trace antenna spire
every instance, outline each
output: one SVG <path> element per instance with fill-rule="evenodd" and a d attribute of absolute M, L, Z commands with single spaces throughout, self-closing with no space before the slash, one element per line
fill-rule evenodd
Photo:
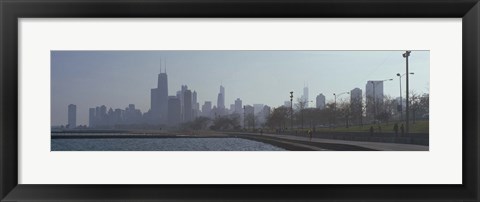
<path fill-rule="evenodd" d="M 164 62 L 164 67 L 165 73 L 167 73 L 166 70 L 167 66 L 167 62 L 165 57 Z"/>

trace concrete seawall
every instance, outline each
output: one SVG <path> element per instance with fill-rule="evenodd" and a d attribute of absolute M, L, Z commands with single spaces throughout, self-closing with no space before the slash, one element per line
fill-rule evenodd
<path fill-rule="evenodd" d="M 387 139 L 390 137 L 360 137 L 362 136 L 355 137 L 343 136 L 339 135 L 334 138 L 324 138 L 316 135 L 311 139 L 304 134 L 290 135 L 248 133 L 242 132 L 218 132 L 206 134 L 204 133 L 191 134 L 193 133 L 171 134 L 162 133 L 158 134 L 132 133 L 98 133 L 94 134 L 82 133 L 51 133 L 51 139 L 93 139 L 100 138 L 104 139 L 115 138 L 241 138 L 268 144 L 292 151 L 324 151 L 328 150 L 339 151 L 374 151 L 378 150 L 401 151 L 428 151 L 428 146 L 409 144 L 403 144 L 395 143 L 396 139 Z M 364 138 L 370 141 L 361 141 Z"/>
<path fill-rule="evenodd" d="M 429 146 L 429 134 L 425 133 L 414 133 L 407 135 L 403 135 L 391 133 L 373 133 L 373 134 L 362 132 L 317 132 L 313 133 L 313 138 L 319 138 L 339 140 L 355 141 L 376 142 L 390 143 L 411 144 Z M 279 133 L 283 135 L 288 135 L 306 137 L 309 135 L 305 132 L 301 133 L 289 132 Z"/>
<path fill-rule="evenodd" d="M 135 134 L 127 133 L 119 134 L 103 133 L 97 134 L 75 133 L 53 133 L 51 136 L 52 139 L 98 139 L 121 138 L 238 138 L 250 140 L 264 143 L 279 147 L 291 151 L 324 151 L 328 150 L 347 151 L 371 151 L 372 149 L 351 145 L 327 143 L 311 142 L 303 140 L 291 140 L 277 137 L 257 135 L 258 134 L 230 133 L 221 134 L 199 135 L 180 135 L 158 134 Z"/>

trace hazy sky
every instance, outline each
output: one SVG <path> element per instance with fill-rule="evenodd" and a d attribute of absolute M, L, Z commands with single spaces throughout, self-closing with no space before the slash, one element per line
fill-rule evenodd
<path fill-rule="evenodd" d="M 284 101 L 289 100 L 289 91 L 294 91 L 294 100 L 302 95 L 304 86 L 309 85 L 309 99 L 314 101 L 310 106 L 315 104 L 315 98 L 320 92 L 326 96 L 327 102 L 334 99 L 333 94 L 352 90 L 358 86 L 364 95 L 367 80 L 381 80 L 393 78 L 395 80 L 384 83 L 384 93 L 393 97 L 399 97 L 399 80 L 395 73 L 405 73 L 405 60 L 402 56 L 403 51 L 51 51 L 51 89 L 52 125 L 65 125 L 67 121 L 67 104 L 77 104 L 77 125 L 88 124 L 88 108 L 104 105 L 108 107 L 125 109 L 129 104 L 133 104 L 144 113 L 150 109 L 150 88 L 156 88 L 161 59 L 166 59 L 169 95 L 175 95 L 183 84 L 188 85 L 189 89 L 197 91 L 200 108 L 206 100 L 216 104 L 220 83 L 225 87 L 225 104 L 227 108 L 239 97 L 245 104 L 266 104 L 272 107 L 283 105 Z M 429 93 L 429 51 L 412 51 L 409 61 L 410 72 L 416 73 L 410 78 L 410 90 L 419 93 Z M 405 78 L 402 78 L 402 89 L 405 93 Z M 347 99 L 350 95 L 344 95 L 337 99 Z"/>

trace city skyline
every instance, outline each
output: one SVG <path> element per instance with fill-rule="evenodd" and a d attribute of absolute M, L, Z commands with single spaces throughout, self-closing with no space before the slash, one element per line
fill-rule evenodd
<path fill-rule="evenodd" d="M 281 106 L 288 99 L 288 92 L 293 89 L 295 98 L 301 98 L 308 86 L 306 97 L 311 100 L 321 93 L 325 96 L 327 104 L 333 100 L 333 93 L 348 92 L 355 88 L 365 89 L 368 80 L 394 79 L 384 84 L 384 93 L 393 97 L 399 97 L 397 73 L 403 73 L 405 62 L 401 55 L 402 51 L 52 51 L 52 125 L 64 125 L 67 117 L 66 108 L 69 104 L 75 104 L 77 108 L 77 125 L 89 125 L 89 108 L 104 105 L 114 108 L 125 109 L 129 104 L 133 104 L 144 113 L 150 109 L 151 97 L 155 88 L 159 89 L 160 78 L 159 71 L 162 63 L 168 77 L 168 95 L 163 94 L 162 99 L 166 100 L 183 86 L 187 86 L 199 104 L 198 109 L 206 102 L 211 102 L 212 107 L 221 103 L 226 109 L 238 98 L 246 105 L 260 104 L 275 107 Z M 413 51 L 410 60 L 410 71 L 415 73 L 410 82 L 410 89 L 419 93 L 428 93 L 429 51 Z M 351 99 L 345 95 L 344 100 Z M 305 86 L 305 82 L 310 84 Z"/>

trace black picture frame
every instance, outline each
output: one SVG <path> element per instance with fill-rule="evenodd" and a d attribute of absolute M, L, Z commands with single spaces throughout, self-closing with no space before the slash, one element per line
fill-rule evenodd
<path fill-rule="evenodd" d="M 104 1 L 79 0 L 0 0 L 0 42 L 1 46 L 0 53 L 0 170 L 0 201 L 225 201 L 394 201 L 479 201 L 479 152 L 478 109 L 480 39 L 480 3 L 476 0 L 295 0 L 152 0 L 137 1 L 133 0 Z M 332 18 L 462 18 L 462 35 L 463 117 L 463 160 L 463 185 L 457 185 L 235 185 L 26 185 L 18 184 L 18 94 L 18 18 L 46 18 L 140 18 L 163 17 L 239 17 L 250 18 L 254 17 L 291 18 Z"/>

